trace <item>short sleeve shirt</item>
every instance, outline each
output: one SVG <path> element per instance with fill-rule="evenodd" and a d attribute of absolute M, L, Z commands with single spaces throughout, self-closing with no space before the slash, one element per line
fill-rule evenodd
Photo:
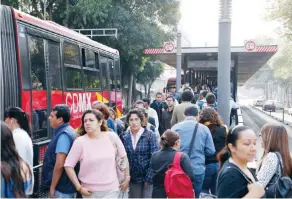
<path fill-rule="evenodd" d="M 55 153 L 63 153 L 68 154 L 70 150 L 71 145 L 69 136 L 65 133 L 61 134 L 58 138 L 58 139 L 56 147 Z"/>

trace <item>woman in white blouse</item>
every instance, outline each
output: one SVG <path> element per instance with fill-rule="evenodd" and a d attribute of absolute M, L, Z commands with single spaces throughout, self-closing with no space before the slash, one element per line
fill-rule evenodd
<path fill-rule="evenodd" d="M 32 141 L 30 135 L 30 130 L 28 116 L 21 108 L 17 107 L 10 107 L 5 113 L 5 122 L 9 128 L 12 132 L 13 139 L 18 153 L 22 160 L 28 164 L 32 174 L 32 188 L 25 194 L 27 195 L 31 195 L 33 191 L 33 185 L 34 181 L 33 174 L 33 146 Z"/>
<path fill-rule="evenodd" d="M 258 183 L 259 183 L 266 188 L 269 184 L 275 174 L 281 174 L 281 166 L 283 171 L 284 176 L 291 176 L 292 172 L 292 161 L 289 150 L 288 135 L 287 131 L 283 125 L 273 124 L 265 124 L 261 130 L 262 140 L 262 146 L 264 149 L 264 153 L 259 165 L 257 172 Z"/>

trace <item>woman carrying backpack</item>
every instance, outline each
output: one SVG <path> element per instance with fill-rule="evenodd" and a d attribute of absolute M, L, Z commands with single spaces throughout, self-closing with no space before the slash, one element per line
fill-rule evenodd
<path fill-rule="evenodd" d="M 179 134 L 170 130 L 166 130 L 161 137 L 160 144 L 162 148 L 161 150 L 153 154 L 151 161 L 151 165 L 153 172 L 153 187 L 152 198 L 168 198 L 165 188 L 164 179 L 165 181 L 166 172 L 169 168 L 169 165 L 173 164 L 175 156 L 180 149 L 180 143 Z M 188 176 L 191 181 L 192 186 L 191 190 L 187 191 L 194 191 L 195 178 L 189 157 L 185 154 L 182 154 L 180 161 L 180 166 L 185 174 Z M 182 192 L 182 189 L 179 191 Z"/>
<path fill-rule="evenodd" d="M 291 177 L 292 171 L 292 160 L 290 156 L 288 139 L 288 135 L 286 130 L 283 125 L 271 124 L 267 124 L 263 126 L 261 131 L 262 139 L 262 145 L 264 149 L 264 153 L 260 163 L 259 169 L 257 171 L 257 177 L 259 181 L 258 183 L 265 187 L 266 193 L 266 197 L 269 198 L 279 197 L 289 198 L 292 196 L 284 195 L 286 196 L 281 196 L 277 193 L 273 187 L 273 185 L 277 182 L 279 177 Z M 290 183 L 291 185 L 291 179 L 287 178 Z M 292 195 L 292 186 L 290 189 Z"/>

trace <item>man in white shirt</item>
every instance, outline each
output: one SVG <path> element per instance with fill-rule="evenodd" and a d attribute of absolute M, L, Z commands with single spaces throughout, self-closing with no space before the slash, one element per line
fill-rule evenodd
<path fill-rule="evenodd" d="M 157 113 L 154 109 L 150 107 L 150 99 L 148 98 L 143 98 L 142 100 L 144 103 L 144 105 L 148 114 L 148 116 L 154 118 L 155 120 L 155 127 L 158 131 L 159 126 L 159 122 Z"/>

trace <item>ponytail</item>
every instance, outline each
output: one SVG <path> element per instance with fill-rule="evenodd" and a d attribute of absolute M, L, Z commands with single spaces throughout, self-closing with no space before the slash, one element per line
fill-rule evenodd
<path fill-rule="evenodd" d="M 22 121 L 19 121 L 19 123 L 20 127 L 28 133 L 29 137 L 31 137 L 31 132 L 29 124 L 28 114 L 24 112 L 23 111 L 23 116 Z"/>
<path fill-rule="evenodd" d="M 100 127 L 101 129 L 101 131 L 109 131 L 109 129 L 107 125 L 107 121 L 104 119 L 102 119 L 102 123 Z"/>
<path fill-rule="evenodd" d="M 219 162 L 220 168 L 221 169 L 223 165 L 231 156 L 230 151 L 226 145 L 217 155 L 217 158 Z"/>

